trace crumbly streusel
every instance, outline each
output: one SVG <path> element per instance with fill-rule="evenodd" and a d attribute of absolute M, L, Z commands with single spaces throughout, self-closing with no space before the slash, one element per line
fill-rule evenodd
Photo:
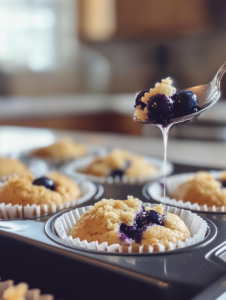
<path fill-rule="evenodd" d="M 163 79 L 161 83 L 156 83 L 154 88 L 145 93 L 141 100 L 143 103 L 147 104 L 148 100 L 154 95 L 159 94 L 163 94 L 169 97 L 175 94 L 176 90 L 177 89 L 172 86 L 172 81 L 170 77 Z M 144 122 L 148 120 L 148 111 L 146 106 L 143 110 L 140 105 L 136 107 L 135 113 L 135 117 L 141 121 Z"/>

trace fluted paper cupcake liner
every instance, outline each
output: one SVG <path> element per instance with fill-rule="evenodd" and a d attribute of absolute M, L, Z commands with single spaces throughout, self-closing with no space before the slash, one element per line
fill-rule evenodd
<path fill-rule="evenodd" d="M 184 202 L 182 199 L 180 200 L 173 199 L 171 196 L 177 188 L 180 185 L 185 182 L 189 179 L 195 176 L 196 173 L 182 173 L 184 174 L 175 175 L 171 176 L 166 179 L 166 195 L 165 200 L 164 202 L 163 191 L 163 182 L 161 181 L 152 183 L 147 189 L 147 193 L 150 195 L 153 200 L 170 205 L 195 211 L 212 212 L 226 212 L 226 206 L 219 206 L 221 207 L 212 206 L 208 207 L 207 205 L 200 205 L 197 203 L 191 203 L 190 201 Z M 214 171 L 210 171 L 209 173 L 216 179 L 220 178 L 220 176 L 222 172 Z"/>
<path fill-rule="evenodd" d="M 117 176 L 116 177 L 108 176 L 97 176 L 85 174 L 81 173 L 81 171 L 90 165 L 97 157 L 92 156 L 88 156 L 88 157 L 74 161 L 66 165 L 61 168 L 61 172 L 71 177 L 75 178 L 84 179 L 99 183 L 118 184 L 140 184 L 162 177 L 164 173 L 163 161 L 160 159 L 149 157 L 145 157 L 146 162 L 157 169 L 156 173 L 154 173 L 148 176 L 143 176 L 135 177 L 123 175 L 122 178 Z M 166 162 L 166 175 L 171 174 L 173 170 L 173 166 L 170 162 Z"/>
<path fill-rule="evenodd" d="M 82 195 L 77 199 L 72 200 L 59 205 L 54 204 L 50 205 L 46 204 L 42 205 L 35 205 L 37 204 L 23 206 L 18 204 L 14 205 L 10 204 L 0 203 L 0 219 L 5 219 L 28 218 L 32 218 L 49 214 L 54 213 L 58 211 L 84 203 L 91 199 L 95 194 L 96 192 L 96 186 L 92 182 L 86 181 L 80 182 L 82 181 L 76 181 L 74 182 L 78 185 Z M 0 187 L 2 184 L 4 183 L 0 183 Z"/>
<path fill-rule="evenodd" d="M 99 251 L 126 253 L 150 253 L 155 252 L 173 250 L 186 247 L 201 242 L 204 238 L 206 234 L 208 226 L 205 220 L 196 214 L 186 210 L 182 209 L 174 208 L 169 206 L 165 206 L 165 213 L 169 212 L 178 215 L 185 223 L 190 231 L 191 238 L 187 238 L 184 242 L 179 240 L 176 244 L 169 242 L 167 250 L 163 244 L 149 245 L 133 245 L 129 246 L 117 244 L 109 245 L 107 241 L 100 244 L 96 241 L 90 242 L 90 243 L 86 240 L 82 240 L 82 241 L 78 238 L 73 239 L 70 233 L 74 225 L 77 221 L 83 214 L 85 211 L 90 210 L 91 206 L 83 207 L 71 210 L 68 212 L 61 215 L 55 222 L 54 227 L 59 237 L 71 246 L 81 247 L 81 248 Z M 156 204 L 144 203 L 145 206 L 156 206 Z"/>
<path fill-rule="evenodd" d="M 54 298 L 53 296 L 49 294 L 45 294 L 41 295 L 41 291 L 38 289 L 33 289 L 29 290 L 29 288 L 26 292 L 25 296 L 25 300 L 53 300 Z M 0 282 L 0 299 L 2 299 L 2 297 L 5 291 L 9 288 L 13 286 L 14 286 L 14 282 L 12 280 L 8 280 L 6 281 Z"/>

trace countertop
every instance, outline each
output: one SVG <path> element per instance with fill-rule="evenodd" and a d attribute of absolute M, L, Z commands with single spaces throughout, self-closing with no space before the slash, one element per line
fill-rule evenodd
<path fill-rule="evenodd" d="M 102 145 L 108 147 L 120 147 L 135 152 L 158 157 L 163 158 L 163 142 L 162 138 L 141 137 L 107 133 L 74 131 L 54 130 L 5 126 L 0 126 L 0 154 L 8 154 L 14 151 L 26 151 L 35 147 L 45 146 L 51 144 L 55 139 L 64 137 L 72 138 L 76 141 L 80 141 L 89 144 Z M 189 165 L 202 166 L 214 168 L 226 168 L 226 161 L 225 157 L 226 149 L 226 144 L 218 142 L 192 141 L 169 139 L 167 154 L 167 159 L 175 163 L 179 163 Z"/>

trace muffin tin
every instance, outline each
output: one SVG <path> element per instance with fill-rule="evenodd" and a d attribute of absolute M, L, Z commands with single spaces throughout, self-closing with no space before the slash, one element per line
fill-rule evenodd
<path fill-rule="evenodd" d="M 222 286 L 226 279 L 226 217 L 225 213 L 206 212 L 198 213 L 208 223 L 208 229 L 204 240 L 197 244 L 181 249 L 163 252 L 137 254 L 129 253 L 110 253 L 93 251 L 71 247 L 59 238 L 54 228 L 54 222 L 64 211 L 52 216 L 39 217 L 32 220 L 0 220 L 0 255 L 1 259 L 0 274 L 3 280 L 11 277 L 17 282 L 24 280 L 30 287 L 39 286 L 43 293 L 50 292 L 58 299 L 147 299 L 176 299 L 210 300 L 219 298 L 226 290 Z M 138 197 L 145 202 L 154 202 L 141 186 L 123 185 L 118 185 L 116 189 L 114 185 L 103 184 L 98 186 L 97 193 L 86 205 L 92 205 L 98 200 L 104 197 L 109 198 L 126 199 L 128 194 Z M 175 172 L 198 171 L 197 167 L 189 168 L 182 165 L 175 165 Z"/>

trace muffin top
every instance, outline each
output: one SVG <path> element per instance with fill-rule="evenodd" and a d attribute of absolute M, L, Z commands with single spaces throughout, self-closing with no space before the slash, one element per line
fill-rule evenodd
<path fill-rule="evenodd" d="M 14 159 L 7 157 L 0 157 L 0 176 L 7 176 L 15 174 L 19 174 L 23 172 L 28 170 L 27 166 L 23 164 L 20 160 L 16 159 Z"/>
<path fill-rule="evenodd" d="M 44 206 L 42 205 L 48 204 L 46 205 L 56 204 L 57 206 L 71 200 L 77 199 L 81 194 L 78 186 L 69 178 L 65 176 L 55 172 L 47 175 L 49 177 L 43 177 L 36 179 L 34 179 L 33 175 L 28 173 L 23 175 L 12 178 L 5 182 L 3 186 L 0 189 L 0 203 L 16 205 L 16 204 L 26 206 L 27 204 L 32 205 L 34 204 Z"/>
<path fill-rule="evenodd" d="M 89 242 L 96 241 L 100 244 L 107 241 L 109 245 L 113 244 L 130 245 L 146 245 L 146 244 L 154 246 L 159 243 L 164 244 L 167 250 L 169 242 L 175 243 L 179 240 L 185 241 L 184 240 L 190 237 L 190 233 L 184 222 L 176 215 L 168 213 L 163 215 L 163 206 L 159 205 L 152 208 L 148 207 L 145 208 L 142 202 L 138 199 L 128 195 L 128 199 L 123 201 L 122 200 L 104 199 L 96 203 L 90 210 L 85 212 L 78 220 L 71 231 L 72 238 L 80 238 L 80 240 L 86 240 Z"/>
<path fill-rule="evenodd" d="M 21 283 L 15 286 L 9 286 L 4 292 L 2 298 L 4 300 L 25 300 L 26 298 L 26 294 L 28 290 L 28 285 L 24 283 Z"/>
<path fill-rule="evenodd" d="M 136 155 L 126 151 L 118 149 L 113 149 L 107 156 L 96 158 L 89 166 L 82 170 L 82 174 L 83 173 L 96 176 L 108 176 L 117 177 L 115 176 L 121 177 L 124 175 L 130 177 L 136 177 L 134 178 L 145 176 L 149 176 L 157 172 L 157 169 L 146 162 L 145 158 L 139 155 Z"/>
<path fill-rule="evenodd" d="M 181 200 L 185 202 L 190 201 L 192 204 L 197 203 L 200 205 L 215 206 L 226 206 L 226 189 L 222 187 L 221 181 L 215 179 L 212 175 L 206 172 L 198 172 L 194 177 L 189 179 L 185 182 L 178 186 L 177 188 L 171 196 L 171 198 L 175 198 L 177 200 Z M 222 173 L 222 178 L 219 179 L 223 181 L 225 177 L 226 179 L 226 174 Z"/>
<path fill-rule="evenodd" d="M 37 149 L 32 152 L 33 155 L 45 158 L 64 159 L 73 159 L 79 157 L 85 156 L 88 152 L 87 147 L 82 144 L 78 143 L 75 143 L 71 140 L 59 140 L 49 146 Z"/>
<path fill-rule="evenodd" d="M 15 283 L 11 280 L 6 280 L 8 281 L 0 281 L 0 299 L 3 300 L 29 300 L 27 299 L 34 300 L 54 300 L 54 297 L 50 294 L 40 295 L 41 291 L 38 289 L 27 289 L 29 288 L 27 284 L 25 283 L 20 283 L 16 285 L 13 284 Z"/>

